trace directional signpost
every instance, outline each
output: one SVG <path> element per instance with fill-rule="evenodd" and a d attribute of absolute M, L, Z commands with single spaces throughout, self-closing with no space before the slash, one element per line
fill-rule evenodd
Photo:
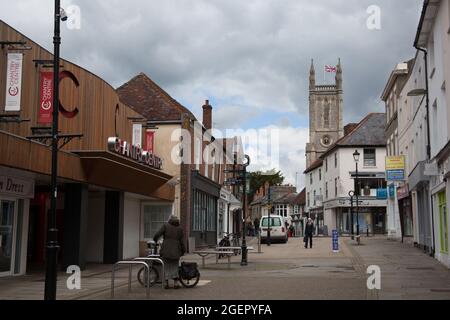
<path fill-rule="evenodd" d="M 243 202 L 243 206 L 242 210 L 243 214 L 243 233 L 242 238 L 241 261 L 241 266 L 247 266 L 247 256 L 246 233 L 246 206 L 247 180 L 247 174 L 246 169 L 248 165 L 249 167 L 250 161 L 250 157 L 247 155 L 245 155 L 246 163 L 243 164 L 243 169 L 224 170 L 224 173 L 233 173 L 238 175 L 228 179 L 223 183 L 228 186 L 243 186 L 243 196 L 242 198 Z M 236 159 L 235 164 L 236 166 Z"/>

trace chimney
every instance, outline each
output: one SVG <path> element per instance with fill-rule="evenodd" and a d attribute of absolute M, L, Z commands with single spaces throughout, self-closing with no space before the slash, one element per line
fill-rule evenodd
<path fill-rule="evenodd" d="M 212 107 L 209 103 L 209 100 L 205 100 L 205 104 L 202 106 L 203 110 L 203 123 L 204 127 L 208 130 L 212 129 Z"/>
<path fill-rule="evenodd" d="M 352 132 L 358 125 L 358 123 L 351 123 L 347 124 L 344 128 L 344 136 L 345 136 Z"/>

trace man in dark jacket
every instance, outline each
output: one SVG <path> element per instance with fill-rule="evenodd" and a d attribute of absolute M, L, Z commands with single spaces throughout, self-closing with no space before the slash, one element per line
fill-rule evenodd
<path fill-rule="evenodd" d="M 154 241 L 157 242 L 162 235 L 164 239 L 161 247 L 160 254 L 165 264 L 165 274 L 166 288 L 169 288 L 169 279 L 174 279 L 174 288 L 180 288 L 177 282 L 178 276 L 179 261 L 180 257 L 184 255 L 185 251 L 184 240 L 184 232 L 180 224 L 179 218 L 175 215 L 171 215 L 167 223 L 166 222 L 154 236 Z"/>
<path fill-rule="evenodd" d="M 311 218 L 309 218 L 307 223 L 305 227 L 305 229 L 304 244 L 306 249 L 308 245 L 308 241 L 309 239 L 310 247 L 311 249 L 312 247 L 312 239 L 314 231 L 314 226 L 313 222 Z"/>

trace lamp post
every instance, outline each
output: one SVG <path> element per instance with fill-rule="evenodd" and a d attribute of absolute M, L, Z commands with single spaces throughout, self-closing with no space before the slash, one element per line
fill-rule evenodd
<path fill-rule="evenodd" d="M 271 237 L 270 233 L 271 227 L 271 217 L 270 217 L 272 210 L 273 206 L 271 200 L 271 188 L 269 184 L 268 197 L 268 221 L 267 234 L 267 238 L 266 243 L 267 241 L 267 246 L 270 246 L 271 244 Z"/>
<path fill-rule="evenodd" d="M 357 225 L 357 229 L 356 233 L 358 237 L 359 235 L 359 195 L 358 176 L 358 165 L 360 154 L 357 149 L 355 152 L 354 151 L 353 156 L 356 166 L 355 185 L 356 204 L 356 209 Z"/>
<path fill-rule="evenodd" d="M 244 174 L 243 183 L 243 222 L 244 220 L 243 227 L 243 235 L 241 251 L 242 252 L 241 259 L 241 266 L 246 266 L 247 264 L 247 255 L 246 234 L 246 200 L 247 202 L 246 195 L 246 183 L 247 177 L 246 170 L 247 166 L 249 166 L 250 162 L 250 158 L 248 155 L 244 155 L 247 161 L 243 165 L 243 176 Z"/>
<path fill-rule="evenodd" d="M 355 192 L 353 191 L 349 191 L 350 200 L 351 214 L 351 239 L 354 240 L 354 226 L 353 209 L 353 199 Z"/>
<path fill-rule="evenodd" d="M 57 185 L 57 166 L 58 144 L 58 126 L 59 104 L 59 66 L 60 52 L 59 52 L 61 40 L 60 33 L 60 21 L 66 21 L 67 17 L 60 5 L 60 0 L 55 0 L 54 15 L 54 34 L 53 41 L 54 45 L 53 68 L 53 104 L 52 146 L 52 157 L 51 180 L 51 210 L 48 219 L 47 241 L 46 248 L 46 264 L 45 287 L 44 300 L 56 300 L 57 271 L 58 257 L 58 252 L 59 246 L 57 237 L 58 233 L 56 222 Z"/>

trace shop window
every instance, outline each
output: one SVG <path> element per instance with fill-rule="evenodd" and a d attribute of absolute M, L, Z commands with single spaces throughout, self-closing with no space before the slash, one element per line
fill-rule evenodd
<path fill-rule="evenodd" d="M 215 197 L 207 194 L 198 190 L 194 190 L 193 195 L 193 206 L 192 229 L 194 231 L 198 231 L 202 232 L 207 231 L 216 231 L 216 223 L 217 205 L 216 207 L 217 200 Z"/>
<path fill-rule="evenodd" d="M 167 222 L 172 212 L 172 204 L 164 204 L 160 205 L 154 204 L 144 204 L 143 208 L 144 216 L 144 239 L 152 239 L 153 237 L 163 224 Z"/>

